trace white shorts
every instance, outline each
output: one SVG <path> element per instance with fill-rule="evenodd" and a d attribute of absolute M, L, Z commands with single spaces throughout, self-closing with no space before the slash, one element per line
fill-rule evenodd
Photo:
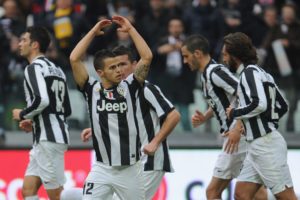
<path fill-rule="evenodd" d="M 34 145 L 29 154 L 30 156 L 30 160 L 25 173 L 25 176 L 36 176 L 40 177 L 46 190 L 49 189 L 56 189 L 64 185 L 65 181 L 66 181 L 64 173 L 64 154 L 68 147 L 66 144 L 62 144 L 45 141 L 40 141 L 38 144 Z"/>
<path fill-rule="evenodd" d="M 246 139 L 244 135 L 242 135 L 239 142 L 238 151 L 231 154 L 229 154 L 224 151 L 226 143 L 227 143 L 229 137 L 225 137 L 223 144 L 222 152 L 220 153 L 216 162 L 215 167 L 213 173 L 213 177 L 214 177 L 222 179 L 226 179 L 226 180 L 235 178 L 239 175 L 243 165 L 244 160 L 246 156 L 247 148 L 247 144 Z"/>
<path fill-rule="evenodd" d="M 151 200 L 155 194 L 160 185 L 160 184 L 165 173 L 164 171 L 160 171 L 156 170 L 158 171 L 144 171 L 143 174 L 144 184 L 145 188 L 145 192 L 146 200 Z M 118 200 L 120 199 L 115 193 L 113 196 L 113 200 Z"/>
<path fill-rule="evenodd" d="M 294 186 L 293 185 L 288 165 L 287 164 L 287 147 L 286 143 L 284 139 L 279 132 L 275 131 L 267 135 L 256 139 L 249 143 L 247 155 L 241 172 L 239 178 L 238 176 L 238 181 L 243 182 L 251 182 L 260 184 L 264 185 L 269 188 L 273 194 L 277 194 L 283 191 L 287 188 Z"/>
<path fill-rule="evenodd" d="M 97 162 L 93 165 L 91 170 L 88 176 L 85 181 L 83 192 L 83 200 L 92 200 L 96 199 L 103 200 L 108 200 L 112 199 L 114 192 L 119 196 L 121 200 L 132 200 L 130 199 L 139 200 L 145 200 L 145 189 L 142 176 L 143 166 L 140 161 L 130 166 L 123 166 L 115 167 L 104 165 L 103 163 Z"/>
<path fill-rule="evenodd" d="M 144 183 L 145 187 L 146 195 L 146 200 L 151 200 L 155 194 L 160 185 L 160 184 L 165 173 L 164 171 L 160 171 L 154 170 L 156 171 L 144 171 L 143 174 Z"/>

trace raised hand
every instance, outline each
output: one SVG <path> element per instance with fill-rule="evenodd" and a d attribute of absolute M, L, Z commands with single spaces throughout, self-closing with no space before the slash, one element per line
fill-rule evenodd
<path fill-rule="evenodd" d="M 195 128 L 203 124 L 206 120 L 204 115 L 198 110 L 196 110 L 194 114 L 192 116 L 192 124 L 194 128 Z"/>
<path fill-rule="evenodd" d="M 117 15 L 112 17 L 112 21 L 120 26 L 117 30 L 118 31 L 125 32 L 129 32 L 129 30 L 133 27 L 131 23 L 130 23 L 128 19 L 122 16 Z"/>
<path fill-rule="evenodd" d="M 81 140 L 84 142 L 88 142 L 90 137 L 92 136 L 92 132 L 91 128 L 88 128 L 84 129 L 81 133 Z"/>
<path fill-rule="evenodd" d="M 112 23 L 112 21 L 107 19 L 102 19 L 104 20 L 99 21 L 93 28 L 94 33 L 98 36 L 103 35 L 104 33 L 103 28 L 104 28 L 111 25 Z"/>

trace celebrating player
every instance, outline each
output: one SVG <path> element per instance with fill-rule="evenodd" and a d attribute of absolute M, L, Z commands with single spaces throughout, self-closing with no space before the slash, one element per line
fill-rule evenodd
<path fill-rule="evenodd" d="M 169 154 L 167 141 L 166 139 L 179 121 L 181 116 L 171 103 L 165 97 L 157 86 L 146 81 L 144 86 L 139 93 L 137 103 L 137 110 L 136 112 L 143 149 L 142 150 L 147 156 L 144 165 L 144 170 L 143 175 L 146 194 L 146 199 L 148 200 L 152 199 L 160 184 L 165 172 L 172 172 L 173 170 Z M 122 46 L 120 46 L 112 50 L 120 61 L 124 79 L 131 74 L 134 70 L 137 62 L 133 58 L 131 50 Z M 85 143 L 91 135 L 91 129 L 87 128 L 81 134 L 81 138 Z M 112 199 L 116 200 L 117 196 Z"/>
<path fill-rule="evenodd" d="M 85 182 L 83 193 L 83 199 L 110 199 L 114 191 L 123 199 L 145 199 L 145 191 L 142 176 L 142 165 L 140 161 L 139 150 L 138 128 L 134 114 L 135 110 L 136 93 L 142 86 L 147 76 L 152 58 L 152 52 L 143 39 L 127 19 L 121 16 L 113 16 L 112 21 L 106 19 L 99 21 L 77 45 L 70 55 L 70 59 L 75 80 L 87 100 L 92 127 L 93 144 L 96 154 L 97 161 L 93 166 Z M 94 37 L 104 34 L 103 28 L 112 24 L 112 22 L 119 24 L 118 31 L 128 32 L 132 39 L 140 56 L 141 57 L 133 74 L 122 80 L 122 74 L 119 61 L 110 50 L 100 50 L 95 54 L 94 63 L 95 69 L 101 80 L 101 83 L 88 76 L 87 71 L 81 59 Z"/>

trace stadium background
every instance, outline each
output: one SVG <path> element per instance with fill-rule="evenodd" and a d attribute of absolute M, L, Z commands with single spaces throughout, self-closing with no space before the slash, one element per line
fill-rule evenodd
<path fill-rule="evenodd" d="M 300 175 L 299 171 L 300 153 L 300 113 L 299 98 L 300 62 L 291 62 L 293 71 L 292 75 L 284 76 L 280 73 L 271 47 L 267 45 L 268 35 L 277 26 L 285 25 L 281 10 L 286 3 L 292 3 L 299 6 L 300 1 L 278 0 L 150 0 L 56 0 L 4 0 L 0 0 L 0 169 L 0 200 L 4 199 L 13 200 L 20 199 L 20 189 L 32 139 L 30 134 L 26 134 L 18 130 L 17 124 L 11 120 L 11 109 L 15 107 L 24 107 L 25 103 L 22 83 L 23 77 L 23 70 L 27 63 L 18 56 L 17 49 L 18 38 L 27 25 L 46 25 L 53 35 L 53 42 L 47 53 L 49 57 L 63 67 L 69 79 L 69 86 L 73 113 L 69 120 L 71 137 L 71 150 L 67 154 L 66 162 L 68 182 L 66 187 L 81 186 L 85 176 L 93 160 L 92 143 L 82 144 L 79 137 L 80 130 L 89 126 L 89 123 L 83 98 L 77 91 L 72 78 L 68 61 L 68 56 L 70 51 L 78 41 L 99 18 L 108 17 L 116 13 L 129 17 L 150 46 L 155 55 L 149 77 L 151 81 L 159 85 L 180 111 L 182 115 L 182 121 L 170 137 L 169 142 L 172 149 L 171 154 L 176 172 L 165 177 L 164 186 L 157 195 L 157 200 L 164 200 L 203 199 L 205 189 L 211 176 L 214 163 L 223 140 L 219 135 L 217 121 L 214 120 L 196 129 L 192 129 L 189 124 L 190 118 L 195 109 L 205 110 L 207 106 L 202 98 L 198 73 L 196 77 L 187 72 L 183 73 L 178 77 L 170 79 L 170 75 L 166 66 L 165 57 L 158 50 L 160 46 L 164 45 L 165 38 L 171 34 L 168 30 L 169 19 L 180 18 L 185 29 L 181 34 L 186 36 L 195 33 L 200 33 L 207 37 L 212 45 L 211 53 L 213 58 L 220 60 L 220 49 L 223 36 L 230 32 L 237 31 L 242 31 L 250 35 L 258 51 L 261 65 L 275 77 L 287 98 L 293 106 L 290 113 L 284 117 L 280 124 L 280 131 L 286 139 L 289 149 L 288 157 L 296 192 L 300 197 Z M 95 75 L 92 66 L 93 53 L 100 48 L 110 48 L 118 44 L 132 46 L 131 41 L 125 36 L 115 34 L 115 29 L 110 29 L 104 38 L 95 40 L 86 57 L 85 62 L 90 66 L 89 73 Z M 59 5 L 71 10 L 69 15 L 63 16 L 71 30 L 67 35 L 60 35 L 60 27 L 54 26 Z M 175 99 L 169 93 L 176 82 L 180 83 L 176 89 L 180 91 L 185 98 Z M 300 56 L 300 47 L 287 50 L 288 58 Z M 274 25 L 267 14 L 268 9 L 275 9 Z M 298 15 L 296 16 L 293 23 L 299 31 Z M 230 190 L 224 193 L 224 199 L 230 199 Z M 273 37 L 270 42 L 274 41 L 279 38 Z"/>

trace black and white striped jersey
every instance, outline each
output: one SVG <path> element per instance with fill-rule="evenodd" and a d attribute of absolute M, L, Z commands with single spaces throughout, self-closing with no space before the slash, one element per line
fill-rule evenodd
<path fill-rule="evenodd" d="M 136 115 L 138 119 L 139 130 L 142 146 L 144 146 L 152 141 L 152 140 L 159 131 L 164 121 L 167 116 L 174 108 L 171 102 L 166 98 L 158 87 L 148 82 L 146 82 L 144 86 L 140 91 L 138 96 L 137 105 L 137 110 Z M 172 172 L 173 170 L 169 154 L 169 150 L 166 138 L 161 144 L 153 156 L 147 156 L 147 160 L 144 164 L 144 171 L 162 170 L 168 172 Z"/>
<path fill-rule="evenodd" d="M 230 72 L 228 68 L 220 64 L 218 64 L 213 60 L 212 59 L 208 65 L 205 68 L 201 76 L 202 87 L 203 91 L 203 95 L 206 100 L 208 104 L 213 110 L 218 121 L 220 125 L 220 133 L 228 131 L 233 120 L 228 120 L 226 114 L 226 110 L 235 99 L 236 89 L 237 89 L 238 81 L 236 77 Z"/>
<path fill-rule="evenodd" d="M 43 56 L 41 56 L 33 60 L 33 62 L 25 68 L 25 72 L 24 87 L 27 104 L 27 107 L 23 109 L 19 116 L 23 119 L 31 119 L 33 122 L 33 132 L 34 142 L 38 143 L 40 141 L 45 140 L 58 143 L 62 143 L 69 144 L 69 137 L 68 126 L 65 119 L 71 114 L 71 110 L 69 96 L 66 81 L 66 77 L 62 69 Z"/>
<path fill-rule="evenodd" d="M 234 109 L 231 114 L 233 118 L 238 119 L 242 119 L 245 128 L 246 136 L 247 140 L 250 141 L 270 133 L 278 128 L 278 122 L 281 117 L 287 112 L 288 108 L 286 101 L 281 94 L 272 76 L 256 65 L 248 65 L 241 74 L 239 83 L 237 93 L 239 100 L 239 107 Z"/>
<path fill-rule="evenodd" d="M 132 73 L 131 75 L 117 85 L 105 90 L 99 81 L 96 81 L 93 77 L 89 77 L 84 86 L 82 91 L 87 101 L 91 123 L 93 142 L 93 146 L 95 150 L 97 162 L 98 161 L 110 166 L 118 166 L 131 165 L 137 162 L 140 158 L 139 154 L 140 150 L 140 141 L 138 133 L 137 120 L 135 116 L 136 106 L 136 101 L 138 90 L 141 86 L 138 81 L 134 77 Z"/>

